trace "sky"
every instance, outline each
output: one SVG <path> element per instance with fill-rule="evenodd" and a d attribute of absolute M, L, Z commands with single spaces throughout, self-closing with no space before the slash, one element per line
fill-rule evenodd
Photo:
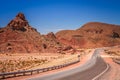
<path fill-rule="evenodd" d="M 69 29 L 69 30 L 74 29 L 80 28 L 83 25 L 88 22 L 102 22 L 107 23 L 120 25 L 120 0 L 0 0 L 0 27 L 4 27 L 20 12 L 24 13 L 25 16 L 31 26 L 35 28 L 42 34 L 46 34 L 50 32 L 52 32 L 56 33 L 57 31 Z"/>

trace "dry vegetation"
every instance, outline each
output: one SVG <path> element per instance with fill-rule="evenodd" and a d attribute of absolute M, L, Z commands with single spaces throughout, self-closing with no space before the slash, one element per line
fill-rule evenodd
<path fill-rule="evenodd" d="M 59 65 L 72 62 L 78 60 L 78 53 L 81 57 L 79 58 L 82 59 L 84 55 L 85 55 L 91 52 L 91 50 L 78 49 L 78 51 L 76 53 L 72 54 L 67 53 L 65 54 L 56 54 L 58 53 L 50 54 L 51 53 L 37 54 L 38 53 L 34 54 L 0 54 L 0 73 L 7 72 L 19 71 L 24 70 L 28 70 L 42 68 L 48 67 L 52 66 Z"/>
<path fill-rule="evenodd" d="M 104 50 L 105 52 L 106 53 L 112 57 L 114 59 L 120 60 L 120 47 L 118 46 L 116 47 L 114 47 L 107 49 Z"/>
<path fill-rule="evenodd" d="M 23 55 L 23 57 L 21 54 L 21 56 L 18 54 L 12 54 L 10 55 L 6 54 L 8 55 L 1 54 L 0 59 L 0 72 L 8 72 L 22 70 L 26 70 L 38 65 L 45 64 L 43 63 L 49 62 L 47 58 L 46 57 L 44 58 L 40 57 L 42 58 L 36 57 L 38 56 L 34 56 L 30 55 L 32 56 Z"/>

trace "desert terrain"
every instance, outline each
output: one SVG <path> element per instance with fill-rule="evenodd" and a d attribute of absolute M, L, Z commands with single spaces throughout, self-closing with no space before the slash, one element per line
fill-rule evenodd
<path fill-rule="evenodd" d="M 97 49 L 97 48 L 101 48 L 105 50 L 100 54 L 107 64 L 109 64 L 110 68 L 106 73 L 105 75 L 100 78 L 101 80 L 105 79 L 109 80 L 112 79 L 116 80 L 120 80 L 119 74 L 120 70 L 119 69 L 120 65 L 116 62 L 120 62 L 120 25 L 109 24 L 105 23 L 97 22 L 90 22 L 85 24 L 79 28 L 75 30 L 65 30 L 59 31 L 56 33 L 51 32 L 47 34 L 42 34 L 39 32 L 29 24 L 28 20 L 26 20 L 25 15 L 22 13 L 18 13 L 15 17 L 15 18 L 10 21 L 5 27 L 1 28 L 0 29 L 0 73 L 16 72 L 21 71 L 39 69 L 63 64 L 70 63 L 78 60 L 78 54 L 80 57 L 80 61 L 84 61 L 81 63 L 85 63 L 84 60 L 89 54 L 93 55 L 93 51 Z M 74 66 L 75 67 L 79 65 Z"/>
<path fill-rule="evenodd" d="M 86 50 L 80 50 L 82 51 L 78 54 L 77 53 L 71 54 L 67 53 L 69 54 L 65 54 L 51 53 L 47 53 L 41 54 L 37 53 L 31 54 L 24 54 L 26 53 L 22 54 L 0 54 L 0 71 L 1 73 L 6 72 L 10 72 L 24 70 L 28 70 L 35 69 L 44 68 L 57 65 L 68 63 L 78 60 L 78 56 L 79 54 L 80 55 L 82 59 L 83 54 L 84 55 L 88 54 L 88 53 L 92 51 L 90 49 Z"/>

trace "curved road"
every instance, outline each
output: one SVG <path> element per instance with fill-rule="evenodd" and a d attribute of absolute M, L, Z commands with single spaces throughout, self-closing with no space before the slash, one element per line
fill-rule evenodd
<path fill-rule="evenodd" d="M 99 53 L 103 50 L 101 49 L 96 49 L 90 60 L 83 65 L 81 66 L 77 66 L 79 67 L 68 70 L 63 71 L 53 74 L 48 74 L 44 76 L 40 77 L 32 78 L 27 80 L 96 80 L 94 78 L 98 75 L 102 73 L 107 67 L 107 65 L 102 58 L 101 58 Z"/>

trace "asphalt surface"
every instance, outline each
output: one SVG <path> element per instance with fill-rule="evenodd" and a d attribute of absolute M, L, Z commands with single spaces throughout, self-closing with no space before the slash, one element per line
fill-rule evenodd
<path fill-rule="evenodd" d="M 106 69 L 107 65 L 102 58 L 101 58 L 99 53 L 103 50 L 102 49 L 99 49 L 95 50 L 95 51 L 90 60 L 83 65 L 81 66 L 76 67 L 78 68 L 72 68 L 74 69 L 67 70 L 52 74 L 46 74 L 45 76 L 39 77 L 28 79 L 29 80 L 91 80 L 98 75 L 104 70 Z"/>

